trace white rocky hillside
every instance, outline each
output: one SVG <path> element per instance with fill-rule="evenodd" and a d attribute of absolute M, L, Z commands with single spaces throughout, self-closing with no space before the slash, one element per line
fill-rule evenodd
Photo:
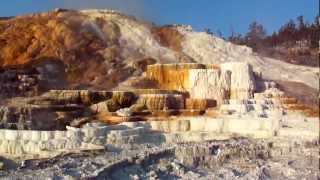
<path fill-rule="evenodd" d="M 204 32 L 194 32 L 190 26 L 174 26 L 184 37 L 181 43 L 182 49 L 179 53 L 191 58 L 195 62 L 204 63 L 219 64 L 224 62 L 235 61 L 247 62 L 252 65 L 254 72 L 261 75 L 263 79 L 300 82 L 305 84 L 315 89 L 319 89 L 319 69 L 315 68 L 290 64 L 270 58 L 262 57 L 252 52 L 251 48 L 244 46 L 235 45 L 231 43 L 210 35 Z M 114 11 L 106 10 L 83 10 L 81 12 L 89 16 L 93 20 L 98 17 L 110 20 L 119 25 L 121 33 L 120 44 L 123 48 L 122 53 L 122 57 L 128 57 L 138 53 L 140 56 L 151 57 L 155 59 L 160 63 L 174 63 L 178 62 L 177 52 L 167 47 L 162 46 L 155 38 L 151 31 L 152 25 L 135 19 Z M 103 32 L 103 30 L 98 30 L 98 32 Z"/>
<path fill-rule="evenodd" d="M 203 63 L 215 63 L 219 64 L 224 62 L 233 61 L 241 61 L 247 62 L 252 65 L 254 71 L 262 74 L 263 79 L 277 80 L 290 81 L 294 81 L 304 83 L 312 88 L 319 89 L 319 69 L 310 67 L 294 65 L 270 58 L 262 57 L 252 52 L 251 48 L 244 46 L 235 45 L 231 43 L 210 35 L 204 32 L 195 32 L 188 28 L 184 28 L 178 27 L 178 30 L 184 35 L 185 39 L 183 43 L 183 52 L 187 54 L 193 58 L 198 62 Z"/>
<path fill-rule="evenodd" d="M 132 17 L 126 16 L 118 12 L 111 10 L 84 10 L 81 12 L 89 16 L 91 21 L 94 22 L 96 18 L 102 18 L 106 20 L 106 21 L 110 21 L 116 24 L 120 27 L 120 31 L 121 35 L 119 42 L 122 50 L 121 54 L 124 59 L 132 57 L 144 55 L 146 57 L 151 57 L 155 59 L 159 59 L 164 60 L 165 63 L 172 63 L 176 62 L 175 53 L 173 50 L 167 48 L 160 45 L 153 36 L 150 31 L 151 25 L 143 22 L 139 21 Z M 97 32 L 107 33 L 102 29 L 100 30 L 98 26 L 96 26 Z"/>

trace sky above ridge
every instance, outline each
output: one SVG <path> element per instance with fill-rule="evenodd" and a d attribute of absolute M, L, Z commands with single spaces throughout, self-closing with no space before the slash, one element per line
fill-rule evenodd
<path fill-rule="evenodd" d="M 313 22 L 316 16 L 319 12 L 319 0 L 196 0 L 198 1 L 190 0 L 2 0 L 0 8 L 0 16 L 12 16 L 37 12 L 47 11 L 56 8 L 65 8 L 80 9 L 97 8 L 99 9 L 106 8 L 119 10 L 127 14 L 134 15 L 139 18 L 153 22 L 160 25 L 169 24 L 189 24 L 196 30 L 201 31 L 208 27 L 215 34 L 219 29 L 224 36 L 229 36 L 232 28 L 237 33 L 244 34 L 248 29 L 249 24 L 253 21 L 257 21 L 265 26 L 269 34 L 278 29 L 290 19 L 296 19 L 297 16 L 303 15 L 308 22 Z"/>

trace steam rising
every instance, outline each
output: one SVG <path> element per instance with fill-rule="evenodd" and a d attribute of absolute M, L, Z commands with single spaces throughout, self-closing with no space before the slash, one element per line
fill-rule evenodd
<path fill-rule="evenodd" d="M 139 17 L 143 17 L 144 15 L 144 4 L 142 0 L 64 0 L 64 7 L 70 9 L 111 9 L 118 10 L 126 14 L 134 15 Z"/>
<path fill-rule="evenodd" d="M 100 28 L 97 24 L 91 21 L 85 21 L 83 25 L 86 29 L 87 30 L 91 31 L 92 32 L 97 36 L 104 42 L 106 42 L 106 38 L 104 34 Z"/>

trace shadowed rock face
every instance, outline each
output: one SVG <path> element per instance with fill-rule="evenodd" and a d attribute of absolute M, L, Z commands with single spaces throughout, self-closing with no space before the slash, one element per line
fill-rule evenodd
<path fill-rule="evenodd" d="M 29 97 L 38 95 L 45 91 L 52 89 L 63 89 L 68 87 L 68 82 L 67 84 L 66 77 L 65 66 L 63 62 L 58 60 L 41 60 L 41 61 L 21 67 L 7 68 L 0 69 L 0 97 L 3 99 L 19 96 L 25 97 L 25 96 Z"/>
<path fill-rule="evenodd" d="M 66 125 L 72 118 L 71 113 L 61 113 L 55 112 L 50 108 L 43 108 L 27 106 L 23 107 L 5 107 L 0 106 L 0 129 L 7 129 L 30 130 L 30 129 L 37 130 L 64 130 Z"/>
<path fill-rule="evenodd" d="M 16 96 L 30 96 L 35 95 L 39 88 L 38 83 L 40 79 L 39 74 L 37 71 L 33 70 L 23 70 L 15 69 L 1 70 L 0 68 L 0 99 L 4 99 Z"/>

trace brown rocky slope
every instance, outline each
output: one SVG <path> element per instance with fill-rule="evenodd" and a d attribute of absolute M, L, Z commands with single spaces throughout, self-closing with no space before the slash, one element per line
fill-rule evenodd
<path fill-rule="evenodd" d="M 70 85 L 79 86 L 79 85 L 98 88 L 103 88 L 113 87 L 116 83 L 130 75 L 133 70 L 125 67 L 120 61 L 118 39 L 120 35 L 119 28 L 116 24 L 100 19 L 96 19 L 96 24 L 103 27 L 107 32 L 102 38 L 94 29 L 95 25 L 90 24 L 85 15 L 75 11 L 56 11 L 46 13 L 23 16 L 0 21 L 0 68 L 5 69 L 11 68 L 26 69 L 35 68 L 39 71 L 42 71 L 44 76 L 49 73 L 56 71 L 56 75 L 60 75 L 60 83 L 64 84 L 66 80 Z"/>

